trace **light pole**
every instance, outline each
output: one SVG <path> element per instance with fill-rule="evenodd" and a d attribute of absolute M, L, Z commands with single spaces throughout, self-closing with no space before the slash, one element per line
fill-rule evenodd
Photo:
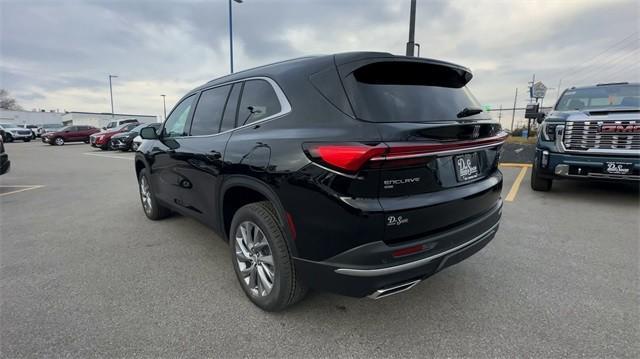
<path fill-rule="evenodd" d="M 230 44 L 229 42 L 230 48 L 230 72 L 232 73 L 234 72 L 233 63 L 233 27 L 232 4 L 232 0 L 228 1 L 229 17 L 229 38 Z M 244 1 L 242 0 L 233 0 L 237 3 L 241 3 Z"/>
<path fill-rule="evenodd" d="M 166 103 L 165 99 L 166 95 L 162 94 L 161 96 L 163 99 L 164 115 L 164 119 L 166 122 Z"/>
<path fill-rule="evenodd" d="M 416 0 L 411 0 L 410 10 L 409 39 L 406 45 L 406 56 L 414 56 L 415 40 L 415 18 L 416 4 Z"/>
<path fill-rule="evenodd" d="M 114 107 L 113 103 L 112 84 L 112 78 L 116 78 L 119 76 L 109 74 L 109 80 L 110 94 L 111 108 L 112 120 L 114 117 Z"/>

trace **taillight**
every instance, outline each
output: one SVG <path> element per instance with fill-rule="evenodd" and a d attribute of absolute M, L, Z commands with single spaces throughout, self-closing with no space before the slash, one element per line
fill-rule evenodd
<path fill-rule="evenodd" d="M 316 162 L 346 173 L 356 173 L 366 164 L 374 168 L 387 167 L 410 166 L 423 163 L 429 160 L 428 157 L 481 149 L 501 145 L 507 137 L 507 133 L 502 133 L 496 136 L 474 140 L 462 141 L 438 142 L 397 142 L 379 143 L 374 145 L 361 143 L 306 143 L 303 147 L 308 156 Z"/>
<path fill-rule="evenodd" d="M 357 172 L 364 164 L 372 158 L 384 154 L 387 150 L 387 146 L 383 144 L 370 145 L 359 143 L 329 144 L 319 143 L 313 144 L 304 144 L 305 150 L 312 159 L 319 161 L 329 166 L 346 172 L 353 173 Z"/>

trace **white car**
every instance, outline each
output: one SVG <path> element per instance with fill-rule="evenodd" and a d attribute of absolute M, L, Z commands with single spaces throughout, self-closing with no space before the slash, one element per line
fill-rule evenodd
<path fill-rule="evenodd" d="M 103 130 L 109 130 L 117 127 L 123 124 L 130 123 L 136 123 L 140 122 L 136 119 L 120 119 L 118 120 L 113 120 L 108 123 L 107 126 L 103 127 Z"/>
<path fill-rule="evenodd" d="M 25 142 L 31 141 L 33 133 L 31 129 L 19 127 L 11 124 L 0 124 L 0 129 L 2 129 L 5 142 L 12 142 L 15 140 L 22 140 Z"/>

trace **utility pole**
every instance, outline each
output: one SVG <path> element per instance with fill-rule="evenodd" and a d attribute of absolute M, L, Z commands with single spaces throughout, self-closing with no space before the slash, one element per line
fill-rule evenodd
<path fill-rule="evenodd" d="M 499 121 L 501 124 L 502 112 L 502 104 L 500 104 L 499 111 Z"/>
<path fill-rule="evenodd" d="M 163 99 L 164 116 L 164 120 L 166 121 L 166 99 L 165 101 L 166 95 L 162 94 L 161 96 Z"/>
<path fill-rule="evenodd" d="M 119 76 L 109 74 L 109 81 L 110 95 L 111 107 L 111 111 L 112 119 L 114 119 L 114 106 L 113 102 L 112 85 L 112 78 L 116 78 Z"/>
<path fill-rule="evenodd" d="M 511 132 L 512 131 L 513 131 L 515 115 L 515 111 L 516 107 L 518 92 L 518 88 L 516 88 L 515 91 L 514 103 L 512 111 Z"/>
<path fill-rule="evenodd" d="M 410 17 L 409 36 L 409 40 L 406 45 L 406 56 L 414 56 L 415 40 L 415 18 L 416 4 L 416 0 L 411 0 Z"/>

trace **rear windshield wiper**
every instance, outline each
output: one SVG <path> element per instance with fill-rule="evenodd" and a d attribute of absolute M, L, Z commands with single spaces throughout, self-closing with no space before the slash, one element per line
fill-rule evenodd
<path fill-rule="evenodd" d="M 457 118 L 462 118 L 472 116 L 480 113 L 484 111 L 480 108 L 474 107 L 465 107 L 464 109 L 460 111 L 457 115 Z"/>

